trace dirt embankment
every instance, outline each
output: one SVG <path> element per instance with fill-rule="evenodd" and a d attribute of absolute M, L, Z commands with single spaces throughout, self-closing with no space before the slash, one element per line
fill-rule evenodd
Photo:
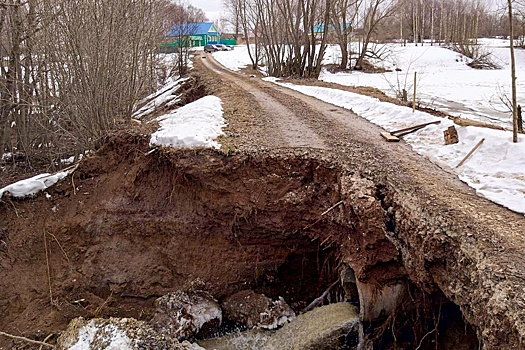
<path fill-rule="evenodd" d="M 58 334 L 73 317 L 133 317 L 147 321 L 152 315 L 154 298 L 179 289 L 197 279 L 205 281 L 207 290 L 219 300 L 241 290 L 251 289 L 274 298 L 283 297 L 299 312 L 337 279 L 344 266 L 349 266 L 359 281 L 361 312 L 367 323 L 376 328 L 370 335 L 377 344 L 389 344 L 393 338 L 378 322 L 394 312 L 398 318 L 386 321 L 402 329 L 397 335 L 400 344 L 410 346 L 421 340 L 442 307 L 444 315 L 457 323 L 440 322 L 442 329 L 469 329 L 471 342 L 473 332 L 463 322 L 458 309 L 434 289 L 429 294 L 421 293 L 409 279 L 398 250 L 385 233 L 394 226 L 392 214 L 384 210 L 384 195 L 375 183 L 355 173 L 324 151 L 287 149 L 270 152 L 244 152 L 231 155 L 209 150 L 195 151 L 159 150 L 148 154 L 147 137 L 135 134 L 121 133 L 110 140 L 101 151 L 83 161 L 71 178 L 48 190 L 51 200 L 42 195 L 32 200 L 4 202 L 0 208 L 6 220 L 1 227 L 7 247 L 0 253 L 1 330 L 43 340 L 49 333 Z M 427 340 L 449 345 L 444 333 L 438 337 Z M 342 293 L 339 286 L 331 292 L 335 301 Z"/>
<path fill-rule="evenodd" d="M 395 278 L 406 279 L 395 248 L 382 233 L 383 213 L 379 202 L 372 199 L 376 188 L 369 181 L 352 177 L 337 163 L 300 151 L 289 151 L 277 154 L 246 153 L 228 156 L 214 151 L 175 151 L 161 150 L 148 154 L 147 137 L 134 134 L 120 134 L 108 142 L 102 150 L 83 161 L 73 176 L 48 191 L 50 199 L 43 195 L 31 200 L 17 201 L 6 199 L 0 207 L 4 220 L 0 228 L 6 245 L 0 253 L 0 330 L 40 339 L 63 330 L 72 317 L 116 316 L 146 319 L 151 315 L 154 298 L 178 289 L 197 278 L 206 281 L 207 288 L 218 300 L 244 289 L 252 289 L 276 298 L 281 295 L 297 310 L 301 310 L 337 279 L 343 260 L 354 268 L 362 282 L 373 280 L 379 283 Z M 374 269 L 375 264 L 392 267 L 387 274 Z M 325 210 L 342 201 L 339 205 L 324 215 Z M 357 254 L 348 254 L 345 249 L 352 249 Z"/>

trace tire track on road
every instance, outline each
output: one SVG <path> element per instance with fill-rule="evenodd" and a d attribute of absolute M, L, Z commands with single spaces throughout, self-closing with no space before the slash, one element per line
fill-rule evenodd
<path fill-rule="evenodd" d="M 260 106 L 272 119 L 275 124 L 276 130 L 282 137 L 287 146 L 294 147 L 306 147 L 324 149 L 329 149 L 323 140 L 304 120 L 297 116 L 295 112 L 269 94 L 263 91 L 259 88 L 245 81 L 247 77 L 235 73 L 227 72 L 208 56 L 202 59 L 203 64 L 209 69 L 239 86 L 254 97 Z"/>

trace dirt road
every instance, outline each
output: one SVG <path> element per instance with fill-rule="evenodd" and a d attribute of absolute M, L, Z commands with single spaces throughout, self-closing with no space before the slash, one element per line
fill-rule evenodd
<path fill-rule="evenodd" d="M 525 218 L 476 195 L 474 191 L 463 183 L 453 174 L 436 166 L 427 159 L 415 154 L 406 143 L 385 143 L 378 133 L 383 130 L 348 111 L 276 85 L 243 74 L 226 71 L 208 55 L 196 59 L 197 69 L 207 68 L 207 75 L 213 76 L 228 85 L 230 92 L 222 97 L 237 97 L 225 102 L 226 117 L 230 125 L 228 135 L 223 142 L 239 148 L 247 147 L 274 148 L 286 145 L 319 148 L 338 158 L 356 173 L 369 179 L 385 191 L 385 209 L 393 208 L 395 227 L 389 237 L 398 249 L 411 279 L 422 288 L 430 290 L 437 286 L 451 300 L 459 306 L 467 320 L 478 327 L 485 348 L 516 347 L 525 335 L 525 264 Z M 231 103 L 240 105 L 242 100 L 250 101 L 246 109 L 232 112 Z M 256 118 L 257 122 L 246 120 L 247 115 Z M 254 136 L 269 134 L 262 139 Z M 221 96 L 221 88 L 216 92 Z"/>

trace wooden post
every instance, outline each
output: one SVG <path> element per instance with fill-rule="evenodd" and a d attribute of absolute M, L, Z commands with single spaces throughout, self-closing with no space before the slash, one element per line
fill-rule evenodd
<path fill-rule="evenodd" d="M 522 114 L 522 110 L 521 105 L 518 105 L 517 108 L 517 118 L 518 126 L 517 126 L 519 134 L 520 133 L 524 133 L 523 122 Z"/>
<path fill-rule="evenodd" d="M 513 142 L 516 143 L 518 142 L 518 135 L 517 106 L 516 78 L 516 68 L 514 46 L 513 38 L 514 36 L 513 22 L 512 0 L 508 0 L 509 27 L 510 48 L 511 62 L 511 73 L 512 101 L 513 123 Z"/>
<path fill-rule="evenodd" d="M 415 112 L 416 104 L 416 92 L 417 76 L 417 72 L 414 72 L 414 84 L 413 101 L 413 113 Z"/>
<path fill-rule="evenodd" d="M 482 138 L 473 148 L 460 162 L 456 167 L 457 168 L 463 165 L 466 161 L 481 145 L 484 141 L 486 139 Z"/>

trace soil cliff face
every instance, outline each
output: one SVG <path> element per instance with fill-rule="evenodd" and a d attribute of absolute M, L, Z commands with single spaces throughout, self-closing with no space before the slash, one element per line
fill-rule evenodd
<path fill-rule="evenodd" d="M 321 294 L 337 277 L 343 261 L 354 268 L 358 277 L 364 282 L 374 279 L 379 284 L 397 277 L 406 278 L 397 251 L 384 234 L 383 213 L 380 202 L 373 198 L 375 189 L 371 182 L 348 173 L 338 164 L 327 159 L 313 157 L 305 151 L 276 154 L 248 154 L 226 155 L 213 151 L 177 151 L 159 150 L 148 154 L 147 138 L 139 135 L 122 134 L 109 141 L 101 151 L 85 160 L 71 177 L 48 191 L 51 198 L 41 195 L 34 199 L 18 201 L 7 199 L 2 203 L 2 230 L 6 247 L 0 254 L 0 328 L 7 331 L 18 331 L 36 338 L 63 330 L 72 317 L 114 316 L 147 318 L 152 311 L 153 299 L 178 289 L 198 278 L 205 281 L 207 290 L 219 299 L 248 288 L 258 290 L 274 298 L 281 296 L 299 310 Z M 379 276 L 375 264 L 391 264 L 392 270 Z"/>

